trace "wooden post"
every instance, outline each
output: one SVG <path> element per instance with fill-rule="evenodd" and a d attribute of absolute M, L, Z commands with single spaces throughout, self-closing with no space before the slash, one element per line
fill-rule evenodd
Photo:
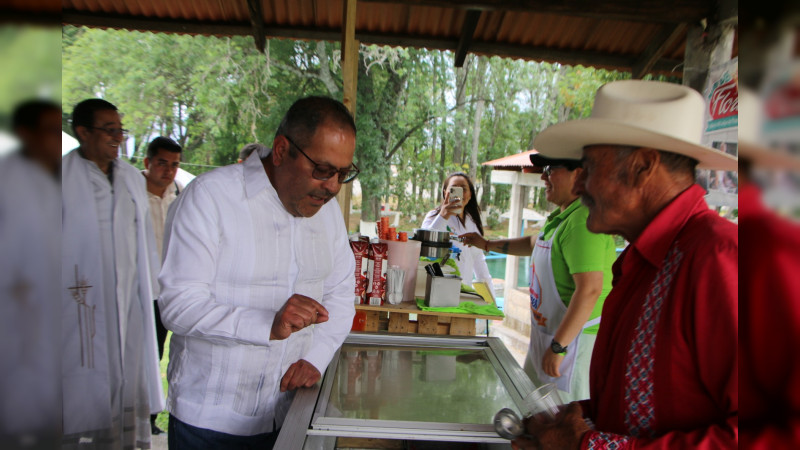
<path fill-rule="evenodd" d="M 731 59 L 734 40 L 738 18 L 738 3 L 733 0 L 721 0 L 718 4 L 716 11 L 717 17 L 704 28 L 700 23 L 690 24 L 687 35 L 684 68 L 683 84 L 690 87 L 702 93 L 709 70 L 713 66 L 723 63 Z"/>
<path fill-rule="evenodd" d="M 344 0 L 343 5 L 343 21 L 341 46 L 343 83 L 343 102 L 355 119 L 356 113 L 357 84 L 358 72 L 358 54 L 359 42 L 355 40 L 355 28 L 357 4 L 357 0 Z M 345 224 L 349 231 L 350 208 L 352 193 L 352 183 L 345 184 L 336 196 L 341 209 Z"/>
<path fill-rule="evenodd" d="M 355 42 L 355 25 L 357 14 L 357 0 L 343 0 L 342 30 L 341 47 L 341 60 L 343 63 L 347 61 L 352 61 L 352 57 L 357 56 L 357 52 L 353 50 L 352 46 Z M 347 98 L 347 65 L 343 65 L 343 73 L 345 89 L 345 98 Z M 355 112 L 354 103 L 352 107 L 345 100 L 345 104 L 353 113 Z"/>
<path fill-rule="evenodd" d="M 510 214 L 508 230 L 508 238 L 512 239 L 520 236 L 521 229 L 520 226 L 524 206 L 524 201 L 525 193 L 527 189 L 521 185 L 519 179 L 521 172 L 515 172 L 511 189 L 510 202 Z M 504 298 L 508 298 L 509 291 L 516 288 L 518 280 L 518 272 L 517 268 L 519 260 L 518 256 L 507 255 L 506 260 L 504 294 Z"/>
<path fill-rule="evenodd" d="M 698 23 L 691 23 L 687 32 L 687 38 L 684 63 L 683 80 L 683 84 L 696 90 L 702 92 L 705 81 L 708 71 L 709 53 L 708 49 L 704 48 L 704 33 L 703 26 Z"/>

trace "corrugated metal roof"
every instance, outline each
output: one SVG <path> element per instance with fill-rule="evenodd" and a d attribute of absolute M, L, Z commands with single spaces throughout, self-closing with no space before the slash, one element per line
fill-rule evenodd
<path fill-rule="evenodd" d="M 356 38 L 363 43 L 457 51 L 456 59 L 467 52 L 629 71 L 638 65 L 651 46 L 668 42 L 650 72 L 680 76 L 686 40 L 686 28 L 680 25 L 712 16 L 716 4 L 714 0 L 632 1 L 626 0 L 552 2 L 548 0 L 474 0 L 467 2 L 456 0 L 362 0 L 357 2 Z M 216 35 L 251 35 L 254 29 L 248 7 L 248 0 L 63 0 L 60 5 L 50 0 L 10 0 L 0 11 L 48 13 L 52 16 L 61 15 L 63 23 L 79 25 L 147 31 Z M 261 16 L 266 37 L 340 41 L 343 19 L 343 0 L 260 0 Z M 671 32 L 674 39 L 666 41 Z"/>

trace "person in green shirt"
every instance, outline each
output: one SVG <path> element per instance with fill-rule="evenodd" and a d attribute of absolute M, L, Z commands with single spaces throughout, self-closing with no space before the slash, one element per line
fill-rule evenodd
<path fill-rule="evenodd" d="M 531 255 L 531 334 L 529 348 L 524 367 L 534 384 L 555 383 L 564 402 L 589 398 L 589 367 L 604 300 L 611 289 L 611 268 L 617 254 L 612 236 L 592 233 L 586 227 L 588 211 L 571 189 L 582 169 L 578 160 L 546 158 L 538 154 L 532 154 L 531 159 L 534 165 L 545 167 L 542 175 L 547 200 L 559 207 L 548 218 L 539 235 L 489 241 L 476 233 L 462 235 L 464 243 L 490 251 L 521 256 Z"/>

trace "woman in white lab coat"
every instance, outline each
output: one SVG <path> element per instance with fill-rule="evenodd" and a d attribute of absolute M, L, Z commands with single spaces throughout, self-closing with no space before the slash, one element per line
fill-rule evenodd
<path fill-rule="evenodd" d="M 448 176 L 443 183 L 442 196 L 442 203 L 433 210 L 428 212 L 422 224 L 421 228 L 443 231 L 448 231 L 452 234 L 459 236 L 469 233 L 478 233 L 483 236 L 483 230 L 479 207 L 474 186 L 468 175 L 462 172 L 457 172 Z M 490 291 L 492 290 L 492 278 L 489 272 L 484 253 L 480 248 L 465 245 L 457 241 L 452 242 L 460 250 L 455 261 L 461 275 L 463 284 L 470 285 L 473 280 L 486 282 Z M 463 191 L 463 199 L 450 198 L 450 191 L 452 187 L 460 187 Z"/>

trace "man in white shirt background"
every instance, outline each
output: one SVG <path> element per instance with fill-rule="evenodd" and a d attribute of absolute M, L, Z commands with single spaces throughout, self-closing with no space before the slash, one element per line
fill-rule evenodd
<path fill-rule="evenodd" d="M 158 255 L 163 258 L 163 239 L 165 223 L 170 204 L 174 201 L 182 188 L 175 179 L 180 165 L 182 147 L 175 141 L 167 137 L 159 136 L 150 142 L 147 149 L 147 155 L 144 160 L 145 169 L 142 173 L 146 181 L 146 187 Z M 164 344 L 167 336 L 167 331 L 161 320 L 157 301 L 154 302 L 156 332 L 159 360 L 163 357 Z M 150 418 L 152 434 L 161 434 L 162 430 L 155 425 L 157 415 L 153 414 Z"/>
<path fill-rule="evenodd" d="M 182 156 L 182 147 L 175 141 L 167 137 L 158 136 L 149 143 L 144 163 L 145 168 L 142 172 L 146 181 L 146 185 L 159 255 L 163 255 L 163 243 L 164 227 L 169 206 L 175 199 L 183 188 L 176 179 Z"/>
<path fill-rule="evenodd" d="M 0 156 L 0 266 L 0 354 L 3 362 L 0 366 L 0 448 L 57 448 L 59 431 L 61 427 L 60 354 L 54 343 L 60 340 L 60 310 L 54 307 L 54 298 L 58 298 L 60 286 L 61 200 L 60 181 L 61 107 L 50 100 L 33 99 L 17 104 L 12 115 L 12 129 L 18 140 L 17 150 Z"/>
<path fill-rule="evenodd" d="M 273 141 L 272 152 L 200 175 L 182 192 L 170 210 L 165 235 L 165 260 L 159 279 L 163 292 L 159 299 L 164 325 L 171 330 L 168 404 L 170 415 L 168 438 L 170 449 L 272 448 L 289 407 L 294 389 L 314 385 L 351 329 L 353 315 L 354 263 L 340 209 L 334 198 L 343 184 L 351 181 L 359 173 L 353 161 L 356 133 L 354 120 L 342 103 L 326 97 L 309 97 L 296 101 L 285 114 Z"/>

